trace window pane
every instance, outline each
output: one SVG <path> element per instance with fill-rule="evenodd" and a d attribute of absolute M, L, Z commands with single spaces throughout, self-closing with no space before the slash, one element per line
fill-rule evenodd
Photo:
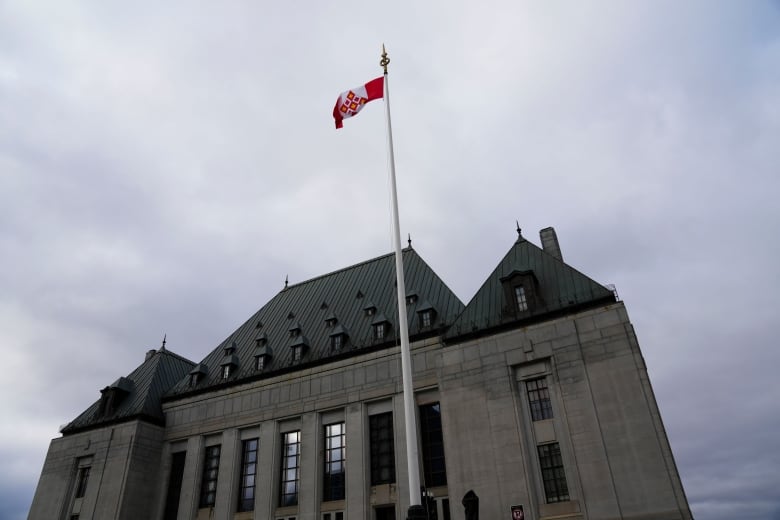
<path fill-rule="evenodd" d="M 545 376 L 534 380 L 526 381 L 526 388 L 532 420 L 535 421 L 549 419 L 553 418 L 553 411 Z"/>
<path fill-rule="evenodd" d="M 282 435 L 283 446 L 282 447 L 282 458 L 280 496 L 280 506 L 296 505 L 298 502 L 298 490 L 300 470 L 300 431 L 286 433 Z"/>
<path fill-rule="evenodd" d="M 345 499 L 345 481 L 344 476 L 345 446 L 345 435 L 344 422 L 324 426 L 325 442 L 323 488 L 323 501 L 340 500 Z"/>
<path fill-rule="evenodd" d="M 557 502 L 569 500 L 568 488 L 565 476 L 559 443 L 552 443 L 538 446 L 539 461 L 540 465 L 547 503 Z"/>
<path fill-rule="evenodd" d="M 215 502 L 215 492 L 217 484 L 218 469 L 219 465 L 221 446 L 220 445 L 207 447 L 205 451 L 205 457 L 201 482 L 201 489 L 199 506 L 202 508 L 209 507 L 213 507 Z"/>
<path fill-rule="evenodd" d="M 440 408 L 439 403 L 419 406 L 424 480 L 424 486 L 429 487 L 442 486 L 447 484 Z"/>
<path fill-rule="evenodd" d="M 369 416 L 369 433 L 371 476 L 371 485 L 375 485 L 395 482 L 394 452 L 393 437 L 393 427 L 392 412 L 389 412 L 380 414 Z"/>
<path fill-rule="evenodd" d="M 250 511 L 254 509 L 255 486 L 255 479 L 257 468 L 257 459 L 258 439 L 250 439 L 242 442 L 242 457 L 243 463 L 241 467 L 239 495 L 238 511 Z"/>

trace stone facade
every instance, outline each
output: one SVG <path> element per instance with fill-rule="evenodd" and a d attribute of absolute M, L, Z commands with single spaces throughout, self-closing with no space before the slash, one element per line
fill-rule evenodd
<path fill-rule="evenodd" d="M 404 518 L 409 507 L 399 346 L 354 350 L 349 354 L 254 378 L 245 378 L 199 391 L 170 393 L 163 401 L 164 427 L 139 420 L 77 432 L 52 441 L 29 519 L 94 518 L 320 520 L 365 519 Z M 505 320 L 492 328 L 449 337 L 444 326 L 439 334 L 418 336 L 411 346 L 416 405 L 434 411 L 432 425 L 417 421 L 422 470 L 441 439 L 447 478 L 425 488 L 438 520 L 465 518 L 461 500 L 470 489 L 478 495 L 481 518 L 511 518 L 511 507 L 522 505 L 527 519 L 691 519 L 691 515 L 634 331 L 622 301 L 601 301 L 507 324 Z M 328 449 L 325 426 L 343 423 L 345 450 L 342 499 L 326 500 L 326 460 L 336 452 Z M 395 478 L 375 483 L 375 417 L 391 417 Z M 92 467 L 84 497 L 74 498 L 80 465 Z M 253 495 L 252 509 L 241 512 L 241 493 Z M 295 489 L 295 505 L 283 504 L 283 490 Z M 285 474 L 282 464 L 295 452 L 295 471 Z M 300 444 L 283 446 L 289 432 L 295 432 Z M 256 439 L 256 455 L 246 456 L 247 441 Z M 218 460 L 208 459 L 218 446 Z M 540 297 L 553 298 L 540 287 Z"/>

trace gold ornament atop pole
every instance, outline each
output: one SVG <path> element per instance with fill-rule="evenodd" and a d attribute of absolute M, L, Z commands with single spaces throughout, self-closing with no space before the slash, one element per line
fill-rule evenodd
<path fill-rule="evenodd" d="M 390 62 L 390 60 L 385 49 L 384 43 L 382 46 L 382 57 L 380 61 L 380 66 L 382 66 L 384 70 L 384 75 L 387 75 L 387 67 Z"/>

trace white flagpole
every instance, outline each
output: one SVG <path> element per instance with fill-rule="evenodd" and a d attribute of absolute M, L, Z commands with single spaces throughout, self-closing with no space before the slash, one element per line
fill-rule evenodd
<path fill-rule="evenodd" d="M 411 361 L 406 305 L 405 287 L 400 230 L 391 120 L 390 113 L 390 102 L 387 66 L 390 61 L 383 45 L 382 59 L 379 64 L 384 68 L 383 94 L 386 116 L 393 219 L 394 227 L 395 262 L 397 281 L 398 315 L 401 345 L 402 377 L 405 431 L 409 490 L 410 518 L 418 511 L 412 511 L 413 506 L 421 506 L 420 480 L 419 475 L 418 448 Z"/>

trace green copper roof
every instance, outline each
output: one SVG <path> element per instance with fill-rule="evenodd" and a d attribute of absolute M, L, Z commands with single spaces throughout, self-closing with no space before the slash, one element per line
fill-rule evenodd
<path fill-rule="evenodd" d="M 164 348 L 155 352 L 126 377 L 122 377 L 102 391 L 103 396 L 75 419 L 61 430 L 64 435 L 108 424 L 140 418 L 160 424 L 164 424 L 164 416 L 161 406 L 161 397 L 177 382 L 187 375 L 195 367 L 194 363 Z M 112 402 L 107 401 L 113 391 Z"/>
<path fill-rule="evenodd" d="M 202 391 L 208 388 L 261 378 L 273 374 L 298 369 L 307 365 L 326 362 L 333 358 L 360 354 L 363 349 L 386 348 L 398 344 L 397 301 L 394 255 L 389 254 L 297 284 L 290 285 L 281 291 L 203 359 L 201 364 L 208 367 L 208 373 L 193 387 L 188 378 L 181 381 L 169 392 L 168 397 Z M 463 311 L 464 305 L 412 248 L 406 248 L 403 253 L 406 286 L 414 288 L 422 301 L 428 302 L 437 311 L 433 327 L 422 329 L 416 312 L 418 303 L 406 304 L 410 339 L 414 339 L 440 333 Z M 223 347 L 235 341 L 238 366 L 227 380 L 223 380 L 219 366 L 224 356 Z M 255 360 L 257 348 L 266 345 L 272 354 L 262 370 L 258 372 Z M 389 323 L 382 339 L 374 339 L 374 326 L 377 317 L 383 317 Z M 331 349 L 334 325 L 347 335 L 339 350 Z M 305 343 L 307 347 L 300 361 L 293 364 L 293 346 Z"/>
<path fill-rule="evenodd" d="M 608 289 L 520 236 L 483 284 L 458 318 L 448 329 L 445 338 L 450 342 L 481 334 L 500 328 L 511 328 L 575 311 L 584 307 L 603 304 L 615 301 L 614 294 Z M 514 287 L 523 284 L 528 301 L 527 309 L 521 310 L 516 306 Z"/>

